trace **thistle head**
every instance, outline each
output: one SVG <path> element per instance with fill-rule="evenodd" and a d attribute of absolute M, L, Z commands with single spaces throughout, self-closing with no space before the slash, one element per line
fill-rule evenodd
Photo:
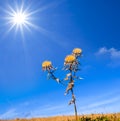
<path fill-rule="evenodd" d="M 52 64 L 51 61 L 44 61 L 42 64 L 42 68 L 44 71 L 49 70 L 52 68 Z"/>
<path fill-rule="evenodd" d="M 82 49 L 80 48 L 76 48 L 72 50 L 74 51 L 72 52 L 75 57 L 81 56 L 82 53 Z"/>
<path fill-rule="evenodd" d="M 64 63 L 66 65 L 70 65 L 76 61 L 76 59 L 74 55 L 70 55 L 66 56 Z"/>

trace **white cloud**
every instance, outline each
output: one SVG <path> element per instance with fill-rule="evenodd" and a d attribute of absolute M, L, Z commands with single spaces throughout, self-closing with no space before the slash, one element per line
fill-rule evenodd
<path fill-rule="evenodd" d="M 95 54 L 97 57 L 101 57 L 102 56 L 103 57 L 104 56 L 108 58 L 110 62 L 108 65 L 115 67 L 116 66 L 120 66 L 120 50 L 118 50 L 114 48 L 109 48 L 109 49 L 105 47 L 103 47 L 99 49 Z"/>
<path fill-rule="evenodd" d="M 96 54 L 97 55 L 101 55 L 107 53 L 108 51 L 106 47 L 101 47 L 103 48 L 100 48 Z"/>
<path fill-rule="evenodd" d="M 87 106 L 87 108 L 94 108 L 98 107 L 109 104 L 114 103 L 120 100 L 120 97 L 116 97 L 114 98 L 101 101 L 95 102 Z"/>
<path fill-rule="evenodd" d="M 111 59 L 115 59 L 119 58 L 120 60 L 120 51 L 114 48 L 107 49 L 106 47 L 101 47 L 103 48 L 100 48 L 96 54 L 97 55 L 104 55 L 108 54 L 111 58 Z"/>
<path fill-rule="evenodd" d="M 9 119 L 15 117 L 17 115 L 16 110 L 17 109 L 10 109 L 4 113 L 0 115 L 0 119 Z"/>
<path fill-rule="evenodd" d="M 59 115 L 64 115 L 67 114 L 65 115 L 69 114 L 73 114 L 72 113 L 68 111 L 72 108 L 70 107 L 66 104 L 56 104 L 58 105 L 54 104 L 56 105 L 48 105 L 41 107 L 36 108 L 31 111 L 31 115 L 28 116 L 29 118 L 34 117 L 45 117 Z"/>
<path fill-rule="evenodd" d="M 114 113 L 118 111 L 120 109 L 119 100 L 120 102 L 120 97 L 110 97 L 112 98 L 105 99 L 98 101 L 100 100 L 96 101 L 92 101 L 94 102 L 90 104 L 89 103 L 80 107 L 78 107 L 78 112 L 82 114 L 86 114 L 97 113 L 109 113 L 114 112 Z"/>

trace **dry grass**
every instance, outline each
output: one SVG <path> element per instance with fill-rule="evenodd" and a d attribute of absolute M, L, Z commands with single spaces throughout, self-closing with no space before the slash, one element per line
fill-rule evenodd
<path fill-rule="evenodd" d="M 120 121 L 120 113 L 115 113 L 117 114 L 94 114 L 86 115 L 78 116 L 78 118 L 79 120 L 77 121 Z M 42 118 L 38 118 L 24 119 L 18 119 L 20 118 L 13 120 L 8 120 L 11 121 L 75 121 L 75 117 L 73 116 L 57 116 L 55 117 L 50 117 Z M 2 120 L 0 120 L 0 121 L 4 121 Z"/>

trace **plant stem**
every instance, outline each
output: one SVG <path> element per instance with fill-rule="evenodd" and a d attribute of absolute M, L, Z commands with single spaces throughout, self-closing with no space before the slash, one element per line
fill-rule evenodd
<path fill-rule="evenodd" d="M 74 100 L 73 104 L 74 104 L 75 117 L 76 121 L 78 121 L 77 110 L 76 104 L 76 100 L 74 94 L 73 89 L 71 89 L 72 97 Z M 70 68 L 71 77 L 70 78 L 70 82 L 74 81 L 73 80 L 72 70 Z"/>
<path fill-rule="evenodd" d="M 77 110 L 76 104 L 76 100 L 73 92 L 73 89 L 71 89 L 72 96 L 74 99 L 74 103 L 73 101 L 74 107 L 75 115 L 76 121 L 78 121 Z"/>

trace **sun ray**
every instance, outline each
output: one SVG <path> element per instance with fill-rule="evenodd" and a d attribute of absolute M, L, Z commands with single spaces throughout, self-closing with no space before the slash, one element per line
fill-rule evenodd
<path fill-rule="evenodd" d="M 21 0 L 22 1 L 21 4 L 18 4 L 15 0 L 12 6 L 8 4 L 8 8 L 7 6 L 8 9 L 4 9 L 4 10 L 6 14 L 7 15 L 3 18 L 6 20 L 6 24 L 10 26 L 10 27 L 6 33 L 6 34 L 13 30 L 15 31 L 15 35 L 20 33 L 22 38 L 24 38 L 25 33 L 24 32 L 25 30 L 31 32 L 32 29 L 34 29 L 43 34 L 46 36 L 51 36 L 51 32 L 50 32 L 44 28 L 42 28 L 42 27 L 35 24 L 34 21 L 36 19 L 35 14 L 39 13 L 40 12 L 44 11 L 49 8 L 52 7 L 56 6 L 56 1 L 54 4 L 53 2 L 47 5 L 42 6 L 35 10 L 35 8 L 33 11 L 32 6 L 34 4 L 29 3 L 26 7 L 27 2 L 26 4 L 25 1 Z"/>
<path fill-rule="evenodd" d="M 18 5 L 16 1 L 15 3 L 15 7 L 13 7 L 9 5 L 8 6 L 7 4 L 8 8 L 6 11 L 4 8 L 4 12 L 7 14 L 5 15 L 7 16 L 3 17 L 6 21 L 6 24 L 10 26 L 10 27 L 7 32 L 7 33 L 14 29 L 15 29 L 16 34 L 18 31 L 20 31 L 23 38 L 24 34 L 24 29 L 28 30 L 30 32 L 32 28 L 37 29 L 35 28 L 39 28 L 39 27 L 31 22 L 34 22 L 30 20 L 34 18 L 30 13 L 29 15 L 29 13 L 33 12 L 29 10 L 30 8 L 29 4 L 25 9 L 25 5 L 23 0 L 19 6 Z"/>
<path fill-rule="evenodd" d="M 20 12 L 23 12 L 24 7 L 24 3 L 23 0 L 20 8 Z"/>
<path fill-rule="evenodd" d="M 39 29 L 39 27 L 32 23 L 28 21 L 25 21 L 25 24 L 33 28 L 38 29 Z"/>
<path fill-rule="evenodd" d="M 13 24 L 8 30 L 7 32 L 10 32 L 15 26 L 15 24 Z"/>
<path fill-rule="evenodd" d="M 22 25 L 20 25 L 20 29 L 23 40 L 24 38 L 24 34 Z"/>
<path fill-rule="evenodd" d="M 9 12 L 10 15 L 12 16 L 17 13 L 15 11 L 9 4 L 8 7 L 10 11 L 6 11 Z"/>
<path fill-rule="evenodd" d="M 30 27 L 25 24 L 24 23 L 24 27 L 30 32 L 31 32 Z"/>

